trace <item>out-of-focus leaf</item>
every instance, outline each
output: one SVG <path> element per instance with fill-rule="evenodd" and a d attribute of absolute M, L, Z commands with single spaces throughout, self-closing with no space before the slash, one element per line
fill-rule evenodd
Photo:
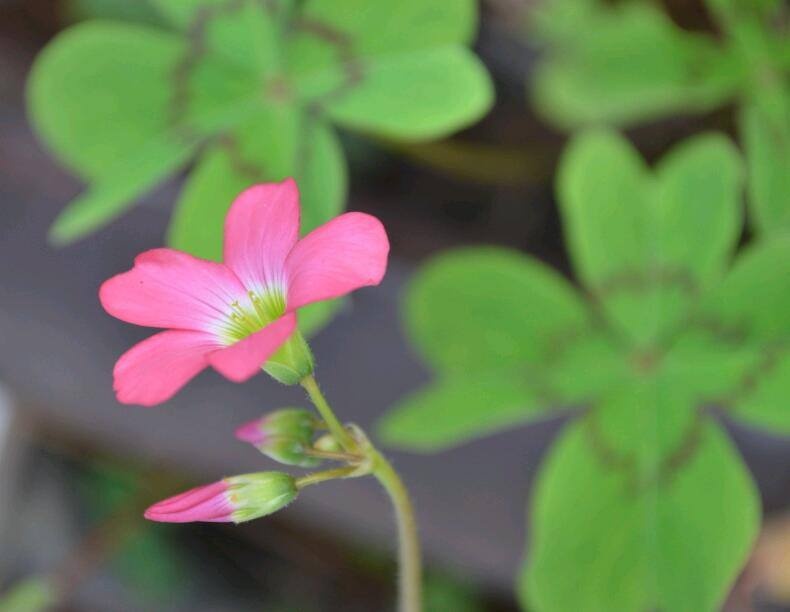
<path fill-rule="evenodd" d="M 541 394 L 541 389 L 530 385 L 526 375 L 505 374 L 441 379 L 432 385 L 413 394 L 394 407 L 380 423 L 379 432 L 382 439 L 390 445 L 417 451 L 438 451 L 510 427 L 538 419 L 549 414 L 552 407 Z"/>
<path fill-rule="evenodd" d="M 584 27 L 562 28 L 555 23 L 549 33 L 550 49 L 546 58 L 538 65 L 532 85 L 533 99 L 538 110 L 551 121 L 565 128 L 600 122 L 624 125 L 682 110 L 700 111 L 717 106 L 736 92 L 740 75 L 736 64 L 709 39 L 680 30 L 656 7 L 648 3 L 622 3 L 616 7 L 602 7 L 595 9 L 583 4 Z"/>
<path fill-rule="evenodd" d="M 763 234 L 790 231 L 790 95 L 785 99 L 784 120 L 775 121 L 768 117 L 764 111 L 754 104 L 747 106 L 742 110 L 740 120 L 740 129 L 746 153 L 749 172 L 748 190 L 751 219 L 754 227 Z"/>
<path fill-rule="evenodd" d="M 493 103 L 493 87 L 482 63 L 467 49 L 458 47 L 419 52 L 396 58 L 379 58 L 362 68 L 363 75 L 360 84 L 341 96 L 333 98 L 326 103 L 326 111 L 331 118 L 344 126 L 395 138 L 417 140 L 435 138 L 469 125 L 486 113 Z"/>
<path fill-rule="evenodd" d="M 223 0 L 150 0 L 165 18 L 169 19 L 176 28 L 183 29 L 194 45 L 199 36 L 199 48 L 192 50 L 195 55 L 205 54 L 207 50 L 224 57 L 238 66 L 253 70 L 261 81 L 278 67 L 280 58 L 278 47 L 281 41 L 279 24 L 272 10 L 267 8 L 258 0 L 245 0 L 234 2 Z M 278 0 L 271 0 L 275 5 Z"/>
<path fill-rule="evenodd" d="M 487 73 L 479 61 L 466 47 L 474 31 L 476 16 L 475 3 L 470 0 L 452 0 L 440 3 L 427 3 L 417 0 L 372 3 L 359 0 L 339 0 L 332 3 L 313 1 L 306 4 L 295 23 L 295 32 L 288 49 L 289 70 L 300 96 L 325 110 L 331 118 L 343 125 L 393 138 L 424 139 L 437 137 L 469 124 L 489 109 L 493 98 L 493 89 Z"/>
<path fill-rule="evenodd" d="M 744 341 L 762 346 L 786 342 L 790 336 L 790 236 L 778 236 L 757 243 L 742 251 L 727 276 L 705 296 L 698 315 L 698 324 L 725 341 L 738 342 Z"/>
<path fill-rule="evenodd" d="M 737 244 L 742 226 L 740 195 L 743 174 L 739 155 L 730 141 L 721 135 L 710 134 L 694 137 L 680 144 L 661 160 L 656 169 L 658 184 L 657 218 L 653 233 L 655 237 L 654 256 L 662 265 L 686 268 L 701 288 L 719 279 L 726 268 Z"/>
<path fill-rule="evenodd" d="M 118 170 L 119 165 L 152 142 L 166 139 L 166 134 L 172 134 L 177 119 L 171 115 L 172 95 L 167 84 L 186 48 L 180 38 L 166 32 L 137 25 L 97 21 L 79 24 L 61 33 L 39 55 L 33 67 L 28 85 L 29 110 L 34 126 L 46 144 L 62 162 L 87 180 L 98 180 Z"/>
<path fill-rule="evenodd" d="M 534 611 L 638 611 L 652 609 L 697 612 L 718 610 L 730 584 L 748 555 L 760 523 L 759 499 L 744 465 L 722 431 L 712 422 L 703 423 L 690 444 L 659 479 L 652 478 L 656 468 L 648 463 L 633 471 L 619 466 L 617 456 L 612 456 L 592 438 L 588 423 L 583 421 L 570 424 L 554 447 L 541 470 L 533 500 L 531 548 L 518 586 L 522 603 Z"/>
<path fill-rule="evenodd" d="M 405 305 L 406 323 L 412 339 L 421 352 L 432 365 L 440 369 L 465 373 L 541 364 L 542 358 L 552 349 L 560 336 L 565 337 L 588 325 L 585 306 L 569 284 L 549 268 L 516 252 L 493 248 L 468 248 L 440 255 L 422 269 L 411 285 Z"/>
<path fill-rule="evenodd" d="M 675 339 L 661 359 L 660 367 L 667 379 L 667 383 L 687 390 L 696 398 L 699 404 L 718 405 L 725 403 L 737 390 L 743 377 L 756 366 L 760 359 L 760 351 L 752 347 L 731 343 L 712 334 L 707 329 L 692 326 Z"/>
<path fill-rule="evenodd" d="M 576 269 L 613 323 L 638 345 L 648 344 L 680 320 L 701 289 L 717 279 L 723 270 L 739 234 L 741 221 L 738 197 L 741 179 L 739 158 L 731 144 L 720 136 L 703 135 L 682 144 L 665 157 L 652 177 L 636 152 L 623 138 L 612 132 L 597 130 L 584 133 L 571 143 L 561 162 L 558 189 L 566 230 L 566 238 Z"/>
<path fill-rule="evenodd" d="M 149 601 L 166 600 L 171 601 L 184 591 L 188 581 L 188 570 L 183 559 L 178 553 L 177 544 L 169 539 L 167 530 L 160 529 L 159 526 L 147 524 L 140 532 L 127 540 L 117 555 L 113 560 L 113 564 L 120 575 L 133 589 L 136 594 Z"/>
<path fill-rule="evenodd" d="M 12 586 L 10 590 L 0 596 L 0 612 L 45 612 L 52 609 L 56 603 L 56 594 L 49 579 L 45 577 L 32 577 Z"/>
<path fill-rule="evenodd" d="M 244 189 L 257 182 L 277 181 L 293 176 L 299 184 L 302 204 L 302 232 L 306 233 L 341 212 L 346 195 L 346 168 L 341 148 L 332 130 L 319 120 L 305 117 L 295 109 L 287 107 L 271 107 L 240 127 L 231 137 L 222 140 L 204 154 L 185 187 L 173 216 L 169 232 L 169 243 L 174 247 L 205 258 L 221 260 L 223 220 L 234 198 Z"/>
<path fill-rule="evenodd" d="M 49 238 L 54 244 L 63 245 L 79 239 L 108 223 L 123 213 L 140 197 L 146 193 L 185 163 L 193 153 L 194 148 L 191 144 L 162 139 L 158 139 L 151 142 L 149 146 L 142 146 L 117 166 L 106 171 L 102 177 L 89 186 L 88 190 L 69 203 L 56 219 L 49 231 Z"/>
<path fill-rule="evenodd" d="M 424 604 L 426 612 L 484 612 L 485 608 L 480 597 L 468 583 L 459 579 L 454 579 L 446 576 L 430 573 L 425 576 L 424 587 Z"/>
<path fill-rule="evenodd" d="M 790 350 L 786 344 L 782 347 L 766 348 L 753 366 L 738 379 L 739 385 L 731 396 L 732 415 L 748 424 L 780 434 L 790 434 Z"/>

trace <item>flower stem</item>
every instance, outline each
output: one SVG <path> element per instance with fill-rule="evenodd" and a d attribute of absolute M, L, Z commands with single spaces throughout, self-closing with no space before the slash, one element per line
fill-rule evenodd
<path fill-rule="evenodd" d="M 399 612 L 419 612 L 422 608 L 421 581 L 421 554 L 416 522 L 413 507 L 408 492 L 399 476 L 390 464 L 378 451 L 372 450 L 373 462 L 372 474 L 376 477 L 388 494 L 395 510 L 399 536 Z"/>
<path fill-rule="evenodd" d="M 322 393 L 313 375 L 303 378 L 301 383 L 332 434 L 343 449 L 348 453 L 363 453 L 370 462 L 370 473 L 375 476 L 387 493 L 395 510 L 399 539 L 399 612 L 420 612 L 422 608 L 421 581 L 421 555 L 416 523 L 413 507 L 407 491 L 400 477 L 384 456 L 369 444 L 358 444 L 337 418 Z M 316 474 L 320 480 L 308 476 L 302 485 L 308 485 L 325 479 L 320 475 L 325 474 L 334 477 L 343 477 L 336 473 L 343 469 Z"/>
<path fill-rule="evenodd" d="M 301 384 L 307 392 L 311 400 L 325 422 L 330 432 L 340 445 L 346 452 L 353 453 L 357 450 L 357 446 L 353 439 L 337 418 L 326 400 L 317 383 L 314 376 L 310 375 L 301 380 Z"/>

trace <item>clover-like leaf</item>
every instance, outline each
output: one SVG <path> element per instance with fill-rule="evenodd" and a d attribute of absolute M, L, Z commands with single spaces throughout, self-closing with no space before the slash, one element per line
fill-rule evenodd
<path fill-rule="evenodd" d="M 224 218 L 233 199 L 250 184 L 266 181 L 278 181 L 288 177 L 295 177 L 299 186 L 303 212 L 301 223 L 302 233 L 306 233 L 342 211 L 346 193 L 346 169 L 341 147 L 332 129 L 319 119 L 309 118 L 291 107 L 271 107 L 258 113 L 254 119 L 244 123 L 230 135 L 206 151 L 186 184 L 171 222 L 169 241 L 174 247 L 208 259 L 220 260 Z"/>
<path fill-rule="evenodd" d="M 745 467 L 727 437 L 714 422 L 701 422 L 689 447 L 677 458 L 667 464 L 665 455 L 653 454 L 657 461 L 642 463 L 634 471 L 619 455 L 606 452 L 586 421 L 576 421 L 566 428 L 542 467 L 533 496 L 530 550 L 518 585 L 522 604 L 535 611 L 638 611 L 650 609 L 696 612 L 719 609 L 728 588 L 746 558 L 758 530 L 760 517 L 759 498 Z M 635 440 L 635 444 L 649 444 L 655 451 L 664 442 L 660 429 L 645 440 Z M 659 420 L 663 413 L 657 409 L 651 416 Z M 630 434 L 647 431 L 640 427 Z"/>
<path fill-rule="evenodd" d="M 411 285 L 405 304 L 406 325 L 414 342 L 431 365 L 441 370 L 472 373 L 481 371 L 540 364 L 543 357 L 554 348 L 558 341 L 571 338 L 589 323 L 586 308 L 571 286 L 552 270 L 518 253 L 504 249 L 482 247 L 464 249 L 441 255 L 424 267 Z"/>
<path fill-rule="evenodd" d="M 772 119 L 762 108 L 755 104 L 748 105 L 742 110 L 740 120 L 740 129 L 745 149 L 750 179 L 748 187 L 750 209 L 752 224 L 759 232 L 766 234 L 790 230 L 790 159 L 790 93 L 783 100 L 785 108 L 783 120 Z"/>
<path fill-rule="evenodd" d="M 733 343 L 748 343 L 759 347 L 784 344 L 790 340 L 790 236 L 780 236 L 755 243 L 742 251 L 728 275 L 706 295 L 697 315 L 697 325 L 724 340 Z"/>
<path fill-rule="evenodd" d="M 664 158 L 652 176 L 630 144 L 614 132 L 593 130 L 576 137 L 563 157 L 558 182 L 558 192 L 566 229 L 566 239 L 576 270 L 618 330 L 624 332 L 630 342 L 643 346 L 656 341 L 659 335 L 678 323 L 701 289 L 711 283 L 721 274 L 740 232 L 741 216 L 738 197 L 741 180 L 740 162 L 734 147 L 724 138 L 711 135 L 699 136 L 677 147 Z"/>
<path fill-rule="evenodd" d="M 83 23 L 66 30 L 43 50 L 33 67 L 28 86 L 29 112 L 37 132 L 59 160 L 86 180 L 98 180 L 117 168 L 129 156 L 156 141 L 169 141 L 177 151 L 181 143 L 173 129 L 168 81 L 185 50 L 185 43 L 179 38 L 166 32 L 138 25 L 96 21 Z"/>
<path fill-rule="evenodd" d="M 390 445 L 415 451 L 437 451 L 520 424 L 530 422 L 550 414 L 550 407 L 539 386 L 533 386 L 527 376 L 508 372 L 496 374 L 444 378 L 402 400 L 379 424 L 379 433 L 383 440 Z"/>
<path fill-rule="evenodd" d="M 469 124 L 487 111 L 493 101 L 493 88 L 484 67 L 466 47 L 473 35 L 477 19 L 474 0 L 450 0 L 439 3 L 426 3 L 419 0 L 405 0 L 393 5 L 384 2 L 372 3 L 361 0 L 340 0 L 330 3 L 314 0 L 306 3 L 294 23 L 295 32 L 288 49 L 289 70 L 300 96 L 321 108 L 334 120 L 345 126 L 394 138 L 413 139 L 434 138 Z"/>
<path fill-rule="evenodd" d="M 740 73 L 727 54 L 720 52 L 710 38 L 683 31 L 656 7 L 648 3 L 622 3 L 614 7 L 585 3 L 580 7 L 572 6 L 563 14 L 572 16 L 572 24 L 583 15 L 584 27 L 562 27 L 552 20 L 547 36 L 550 43 L 546 58 L 538 65 L 532 85 L 533 99 L 538 110 L 551 121 L 567 129 L 594 123 L 625 125 L 683 110 L 703 110 L 715 107 L 736 93 Z M 538 26 L 548 23 L 545 19 L 538 22 Z"/>
<path fill-rule="evenodd" d="M 790 371 L 790 348 L 785 345 L 765 349 L 755 361 L 751 368 L 746 370 L 737 380 L 738 385 L 729 398 L 731 415 L 749 425 L 775 433 L 786 435 L 790 434 Z"/>

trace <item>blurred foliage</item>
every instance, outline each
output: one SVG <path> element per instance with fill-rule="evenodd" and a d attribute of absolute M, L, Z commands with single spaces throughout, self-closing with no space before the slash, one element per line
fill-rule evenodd
<path fill-rule="evenodd" d="M 568 130 L 599 123 L 626 126 L 682 113 L 704 112 L 734 102 L 738 108 L 740 139 L 747 155 L 751 223 L 761 233 L 790 229 L 790 12 L 785 2 L 770 0 L 707 0 L 707 8 L 719 27 L 721 37 L 681 29 L 662 10 L 658 3 L 645 0 L 611 3 L 600 0 L 545 0 L 537 10 L 528 33 L 545 49 L 530 85 L 532 99 L 537 110 L 550 122 Z"/>
<path fill-rule="evenodd" d="M 149 0 L 132 10 L 126 2 L 82 0 L 71 5 L 72 11 L 111 19 L 91 19 L 63 31 L 41 52 L 31 71 L 28 88 L 29 114 L 37 133 L 58 159 L 88 183 L 87 190 L 63 210 L 51 229 L 51 240 L 64 245 L 104 226 L 166 178 L 197 159 L 181 193 L 168 231 L 171 246 L 211 259 L 220 259 L 224 215 L 235 196 L 252 183 L 295 177 L 301 186 L 302 230 L 307 232 L 341 212 L 345 206 L 347 183 L 345 158 L 332 124 L 387 138 L 408 141 L 437 138 L 472 123 L 488 110 L 492 102 L 492 86 L 484 67 L 467 48 L 474 35 L 477 20 L 475 0 L 453 0 L 434 6 L 416 0 L 367 3 L 362 0 L 293 3 L 287 0 Z M 338 304 L 324 303 L 311 306 L 301 323 L 307 333 L 330 319 Z"/>
<path fill-rule="evenodd" d="M 360 0 L 290 2 L 286 0 L 150 0 L 131 10 L 128 2 L 79 0 L 71 3 L 73 13 L 134 20 L 130 23 L 103 19 L 85 21 L 62 32 L 38 56 L 29 78 L 29 115 L 40 137 L 60 160 L 88 183 L 88 190 L 67 206 L 50 230 L 55 243 L 67 244 L 107 224 L 167 177 L 197 158 L 178 202 L 168 233 L 171 245 L 203 257 L 220 258 L 223 217 L 236 194 L 251 183 L 295 176 L 301 189 L 304 232 L 340 213 L 346 204 L 346 161 L 332 124 L 389 139 L 415 141 L 444 136 L 479 119 L 492 104 L 492 86 L 484 67 L 467 48 L 475 33 L 477 18 L 475 0 L 453 0 L 434 5 L 415 0 L 370 3 Z M 334 305 L 313 308 L 315 319 L 328 320 Z"/>
<path fill-rule="evenodd" d="M 423 452 L 443 449 L 504 428 L 541 419 L 563 407 L 575 414 L 544 461 L 533 496 L 530 556 L 518 585 L 523 606 L 538 610 L 717 610 L 754 542 L 760 519 L 759 497 L 738 453 L 706 407 L 719 405 L 735 417 L 768 431 L 790 434 L 790 415 L 786 402 L 790 386 L 790 236 L 778 234 L 749 245 L 731 262 L 742 232 L 742 165 L 737 151 L 723 135 L 704 134 L 677 145 L 651 171 L 627 141 L 614 132 L 596 128 L 574 138 L 561 160 L 557 186 L 567 246 L 584 295 L 548 267 L 520 253 L 493 247 L 466 248 L 438 256 L 415 277 L 405 301 L 405 323 L 412 340 L 439 377 L 404 401 L 381 422 L 380 434 L 391 444 Z"/>
<path fill-rule="evenodd" d="M 50 580 L 46 577 L 30 577 L 11 587 L 9 591 L 0 595 L 0 612 L 44 612 L 51 610 L 56 600 L 55 593 Z"/>
<path fill-rule="evenodd" d="M 188 581 L 189 569 L 174 543 L 171 530 L 143 519 L 139 499 L 140 493 L 146 490 L 146 475 L 142 471 L 104 462 L 95 462 L 82 474 L 79 489 L 92 524 L 99 525 L 113 521 L 118 524 L 103 537 L 115 540 L 104 544 L 108 556 L 117 575 L 129 585 L 137 596 L 150 603 L 176 600 L 185 594 Z"/>

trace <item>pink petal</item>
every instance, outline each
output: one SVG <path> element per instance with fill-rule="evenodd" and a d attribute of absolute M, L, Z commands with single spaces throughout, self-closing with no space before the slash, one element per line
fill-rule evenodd
<path fill-rule="evenodd" d="M 380 284 L 386 270 L 389 244 L 383 225 L 375 217 L 361 213 L 346 213 L 321 226 L 299 241 L 287 258 L 286 267 L 288 282 L 287 308 L 292 310 L 313 302 L 338 297 L 361 287 Z"/>
<path fill-rule="evenodd" d="M 265 363 L 288 338 L 296 327 L 296 316 L 292 313 L 287 313 L 257 332 L 227 347 L 210 353 L 208 357 L 209 363 L 218 371 L 233 382 L 242 382 L 248 379 L 260 370 Z"/>
<path fill-rule="evenodd" d="M 300 210 L 298 188 L 292 178 L 279 183 L 262 184 L 251 187 L 237 197 L 226 217 L 224 235 L 224 263 L 233 270 L 248 289 L 262 291 L 268 286 L 282 286 L 284 261 L 298 239 Z"/>
<path fill-rule="evenodd" d="M 161 248 L 147 251 L 137 257 L 133 268 L 129 271 L 112 277 L 101 286 L 99 294 L 102 305 L 109 314 L 127 322 L 145 326 L 207 331 L 212 330 L 220 319 L 224 320 L 230 312 L 229 305 L 236 300 L 247 300 L 246 291 L 234 273 L 222 264 L 200 259 L 172 249 Z"/>
<path fill-rule="evenodd" d="M 235 436 L 238 440 L 252 444 L 257 445 L 263 442 L 266 436 L 262 427 L 262 419 L 259 418 L 238 427 L 235 431 Z"/>
<path fill-rule="evenodd" d="M 121 356 L 114 367 L 114 387 L 118 401 L 125 404 L 137 404 L 145 406 L 153 406 L 169 399 L 189 381 L 208 365 L 207 356 L 212 350 L 216 350 L 218 343 L 213 335 L 203 332 L 176 330 L 169 330 L 156 334 L 137 344 Z"/>
<path fill-rule="evenodd" d="M 228 485 L 223 480 L 208 485 L 197 487 L 181 494 L 157 503 L 148 508 L 143 515 L 151 521 L 178 523 L 198 521 L 207 522 L 231 522 L 234 508 L 227 496 Z"/>

